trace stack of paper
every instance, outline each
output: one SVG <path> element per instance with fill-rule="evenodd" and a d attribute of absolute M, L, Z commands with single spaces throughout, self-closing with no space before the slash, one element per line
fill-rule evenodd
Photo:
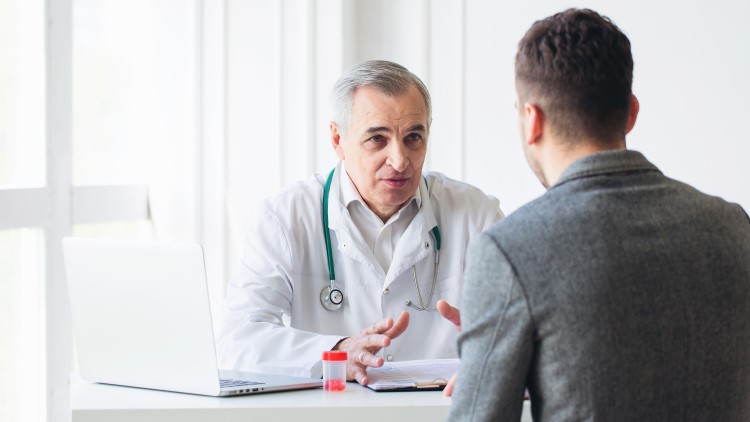
<path fill-rule="evenodd" d="M 381 368 L 368 368 L 368 387 L 377 391 L 393 391 L 423 389 L 442 389 L 458 369 L 460 359 L 434 359 L 430 360 L 416 360 L 386 363 Z"/>

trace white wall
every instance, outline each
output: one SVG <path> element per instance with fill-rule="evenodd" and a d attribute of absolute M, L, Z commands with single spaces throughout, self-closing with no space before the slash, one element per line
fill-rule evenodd
<path fill-rule="evenodd" d="M 602 0 L 579 4 L 609 16 L 630 37 L 634 58 L 634 93 L 640 98 L 641 110 L 636 127 L 627 139 L 629 148 L 641 151 L 668 175 L 691 184 L 706 192 L 724 197 L 750 208 L 750 190 L 744 183 L 750 179 L 745 161 L 750 157 L 750 137 L 741 124 L 749 112 L 750 75 L 750 30 L 744 21 L 750 12 L 750 1 L 718 0 L 709 6 L 695 1 L 682 3 L 637 1 L 623 2 Z M 517 42 L 533 21 L 564 9 L 569 3 L 558 1 L 537 2 L 511 6 L 482 0 L 468 0 L 466 4 L 466 61 L 465 178 L 499 197 L 505 209 L 509 212 L 543 192 L 522 158 L 514 111 L 513 62 Z"/>
<path fill-rule="evenodd" d="M 249 2 L 242 0 L 226 0 L 226 135 L 227 247 L 230 265 L 235 263 L 242 237 L 248 226 L 254 219 L 257 207 L 261 200 L 287 184 L 303 179 L 336 163 L 336 157 L 331 152 L 328 139 L 329 93 L 343 66 L 343 2 L 339 0 L 316 1 L 292 0 Z"/>

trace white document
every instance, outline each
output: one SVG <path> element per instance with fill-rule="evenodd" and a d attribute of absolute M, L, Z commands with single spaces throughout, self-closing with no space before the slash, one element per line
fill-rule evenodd
<path fill-rule="evenodd" d="M 368 376 L 369 382 L 367 387 L 377 391 L 390 391 L 424 389 L 442 389 L 458 369 L 459 359 L 444 359 L 416 360 L 386 363 L 380 368 L 368 367 Z"/>

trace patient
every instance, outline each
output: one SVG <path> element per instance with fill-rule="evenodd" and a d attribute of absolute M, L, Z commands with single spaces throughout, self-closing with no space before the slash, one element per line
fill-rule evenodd
<path fill-rule="evenodd" d="M 520 42 L 516 58 L 517 107 L 522 144 L 528 163 L 548 192 L 493 226 L 473 242 L 468 251 L 462 298 L 462 330 L 458 342 L 462 365 L 454 393 L 450 420 L 520 420 L 524 388 L 530 393 L 533 420 L 672 421 L 750 421 L 750 220 L 742 208 L 667 177 L 640 153 L 626 149 L 626 136 L 635 125 L 640 105 L 631 91 L 633 64 L 629 40 L 612 21 L 590 10 L 571 9 L 534 23 Z"/>

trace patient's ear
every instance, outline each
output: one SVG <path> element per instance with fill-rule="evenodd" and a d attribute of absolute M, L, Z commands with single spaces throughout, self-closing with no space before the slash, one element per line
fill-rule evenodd
<path fill-rule="evenodd" d="M 631 104 L 625 133 L 628 134 L 633 128 L 636 122 L 639 111 L 639 101 L 635 95 L 631 95 Z"/>
<path fill-rule="evenodd" d="M 524 141 L 527 145 L 531 145 L 537 142 L 541 138 L 544 122 L 544 115 L 541 109 L 533 103 L 525 103 L 524 106 Z"/>

